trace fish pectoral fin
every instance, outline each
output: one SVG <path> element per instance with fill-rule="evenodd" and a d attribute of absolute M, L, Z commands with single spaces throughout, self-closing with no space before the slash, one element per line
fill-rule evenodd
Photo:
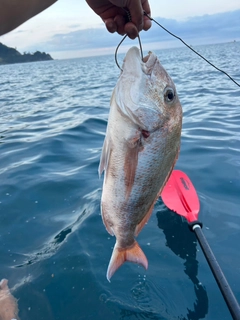
<path fill-rule="evenodd" d="M 124 178 L 126 189 L 126 191 L 125 198 L 128 199 L 131 193 L 134 182 L 138 161 L 139 148 L 137 146 L 133 148 L 128 147 L 126 153 L 124 164 Z"/>
<path fill-rule="evenodd" d="M 109 159 L 111 152 L 111 141 L 107 134 L 105 138 L 104 143 L 102 148 L 101 159 L 100 157 L 100 162 L 98 170 L 99 176 L 99 178 L 104 170 L 106 171 L 108 167 Z"/>
<path fill-rule="evenodd" d="M 137 226 L 135 230 L 135 234 L 133 234 L 137 237 L 138 235 L 141 231 L 145 225 L 148 221 L 152 213 L 154 206 L 155 202 L 154 201 L 147 213 L 142 220 Z"/>
<path fill-rule="evenodd" d="M 140 247 L 137 242 L 138 241 L 134 241 L 134 244 L 129 248 L 118 248 L 116 243 L 114 247 L 110 262 L 108 267 L 107 274 L 107 278 L 109 282 L 111 278 L 118 268 L 126 261 L 137 263 L 141 265 L 146 269 L 148 268 L 148 261 L 145 255 Z"/>

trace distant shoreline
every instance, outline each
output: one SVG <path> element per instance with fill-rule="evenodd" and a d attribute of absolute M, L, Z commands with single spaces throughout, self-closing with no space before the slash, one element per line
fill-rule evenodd
<path fill-rule="evenodd" d="M 37 51 L 34 53 L 26 53 L 22 54 L 15 49 L 13 48 L 8 47 L 0 42 L 0 65 L 12 64 L 19 63 L 31 62 L 44 61 L 54 60 L 51 56 L 51 55 L 44 52 Z"/>

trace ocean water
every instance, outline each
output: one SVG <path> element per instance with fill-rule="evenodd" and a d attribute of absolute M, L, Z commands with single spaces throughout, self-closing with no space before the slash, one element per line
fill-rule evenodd
<path fill-rule="evenodd" d="M 0 279 L 7 278 L 13 294 L 18 300 L 20 319 L 25 320 L 41 320 L 118 319 L 125 320 L 144 319 L 165 320 L 232 319 L 194 234 L 189 231 L 186 221 L 166 208 L 160 199 L 156 204 L 151 218 L 138 237 L 138 241 L 149 261 L 149 267 L 147 271 L 135 264 L 126 263 L 118 270 L 109 284 L 106 278 L 106 271 L 115 241 L 106 231 L 101 219 L 100 210 L 101 191 L 103 179 L 99 179 L 97 170 L 106 128 L 111 94 L 120 73 L 111 56 L 1 66 L 0 73 Z M 199 218 L 203 223 L 203 231 L 236 297 L 240 302 L 240 256 L 239 252 L 240 234 L 240 89 L 225 76 L 214 69 L 186 48 L 157 51 L 162 63 L 175 82 L 184 111 L 181 152 L 175 168 L 185 171 L 198 191 L 201 207 Z M 224 44 L 198 47 L 198 51 L 240 82 L 240 43 L 228 43 Z"/>

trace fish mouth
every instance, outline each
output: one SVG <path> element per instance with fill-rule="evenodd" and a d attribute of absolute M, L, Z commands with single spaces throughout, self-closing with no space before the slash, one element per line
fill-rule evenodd
<path fill-rule="evenodd" d="M 157 57 L 154 53 L 150 52 L 142 59 L 142 56 L 140 51 L 137 47 L 133 47 L 128 50 L 128 51 L 125 57 L 123 65 L 123 71 L 130 73 L 133 75 L 139 75 L 139 73 L 143 72 L 148 75 L 151 74 L 152 71 L 157 61 Z"/>
<path fill-rule="evenodd" d="M 143 58 L 144 67 L 145 71 L 145 73 L 149 75 L 150 73 L 151 75 L 152 71 L 154 68 L 158 60 L 157 56 L 153 53 L 150 50 L 148 54 L 148 55 Z"/>

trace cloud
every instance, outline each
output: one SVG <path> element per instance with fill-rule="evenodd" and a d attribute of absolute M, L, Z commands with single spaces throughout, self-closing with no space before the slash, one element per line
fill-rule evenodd
<path fill-rule="evenodd" d="M 228 40 L 234 38 L 240 38 L 240 10 L 237 11 L 222 13 L 211 15 L 206 15 L 198 17 L 192 17 L 185 21 L 179 21 L 167 19 L 157 18 L 155 19 L 162 25 L 173 33 L 185 39 L 195 39 L 196 42 L 202 39 L 209 38 L 213 38 L 217 41 Z M 172 37 L 163 30 L 160 37 L 160 29 L 153 21 L 153 25 L 151 35 L 151 41 L 168 40 Z M 142 39 L 147 40 L 146 35 Z"/>
<path fill-rule="evenodd" d="M 183 21 L 179 21 L 172 19 L 156 18 L 157 21 L 170 31 L 180 37 L 194 45 L 206 43 L 226 42 L 227 41 L 240 40 L 240 10 L 236 10 L 236 11 L 193 17 Z M 65 34 L 61 33 L 53 35 L 49 41 L 39 44 L 39 47 L 50 53 L 58 51 L 74 51 L 111 47 L 116 47 L 122 38 L 117 34 L 110 34 L 103 28 L 96 28 L 72 31 Z M 141 38 L 143 44 L 147 43 L 176 41 L 173 37 L 153 22 L 152 28 L 147 32 L 141 32 Z M 132 44 L 131 40 L 126 40 L 125 44 Z"/>
<path fill-rule="evenodd" d="M 78 28 L 82 28 L 83 30 L 83 25 L 81 24 L 73 24 L 68 26 L 70 27 L 68 28 L 73 28 L 71 29 Z"/>
<path fill-rule="evenodd" d="M 64 34 L 57 34 L 52 37 L 48 42 L 41 44 L 41 47 L 44 47 L 45 50 L 52 51 L 60 51 L 58 50 L 64 51 L 97 48 L 111 46 L 113 41 L 114 42 L 118 43 L 120 36 L 116 34 L 110 34 L 103 28 L 93 28 L 89 29 L 79 30 L 74 31 Z"/>

